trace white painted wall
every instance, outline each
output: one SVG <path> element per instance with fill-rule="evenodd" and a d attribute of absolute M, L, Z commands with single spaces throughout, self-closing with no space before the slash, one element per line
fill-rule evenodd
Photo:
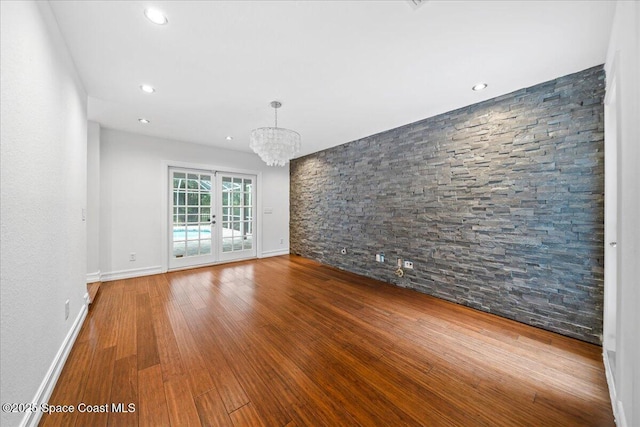
<path fill-rule="evenodd" d="M 82 215 L 86 200 L 86 148 L 87 138 L 86 95 L 51 12 L 48 2 L 2 2 L 0 3 L 1 29 L 1 100 L 0 147 L 1 191 L 0 212 L 1 366 L 0 370 L 2 403 L 38 402 L 48 398 L 56 372 L 66 357 L 62 349 L 74 339 L 72 332 L 80 325 L 86 310 L 83 297 L 86 292 L 86 230 Z M 3 411 L 0 417 L 2 426 L 13 426 L 37 420 L 22 413 L 7 413 Z M 64 302 L 70 299 L 70 317 L 65 320 Z"/>
<path fill-rule="evenodd" d="M 288 252 L 289 244 L 289 168 L 268 167 L 254 154 L 208 147 L 203 145 L 169 140 L 102 128 L 100 140 L 100 196 L 101 200 L 100 221 L 100 267 L 103 279 L 151 274 L 162 270 L 164 252 L 163 235 L 166 231 L 165 224 L 167 214 L 165 170 L 166 161 L 224 167 L 262 172 L 258 190 L 258 197 L 262 197 L 262 207 L 272 207 L 273 213 L 262 216 L 262 252 L 265 256 Z M 128 261 L 131 252 L 136 252 L 136 261 Z"/>
<path fill-rule="evenodd" d="M 100 277 L 100 263 L 99 250 L 100 242 L 99 238 L 100 212 L 100 125 L 95 122 L 89 121 L 87 125 L 87 205 L 86 213 L 87 233 L 87 283 L 99 281 Z"/>
<path fill-rule="evenodd" d="M 619 162 L 617 171 L 610 169 L 605 173 L 618 173 L 618 184 L 617 283 L 615 339 L 615 386 L 609 365 L 606 366 L 617 424 L 621 427 L 640 426 L 640 317 L 638 313 L 640 307 L 640 119 L 640 3 L 629 1 L 617 1 L 616 9 L 605 69 L 607 73 L 607 91 L 611 91 L 614 80 L 617 88 L 615 95 Z M 613 135 L 610 129 L 605 129 L 606 134 Z M 605 143 L 611 143 L 611 137 Z"/>

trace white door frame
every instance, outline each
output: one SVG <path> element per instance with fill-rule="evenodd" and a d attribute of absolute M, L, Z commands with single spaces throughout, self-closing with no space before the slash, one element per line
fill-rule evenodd
<path fill-rule="evenodd" d="M 610 77 L 609 91 L 606 95 L 604 104 L 605 120 L 605 238 L 604 302 L 603 311 L 603 350 L 616 351 L 616 343 L 618 294 L 617 289 L 618 282 L 617 271 L 617 258 L 618 247 L 613 245 L 618 239 L 618 212 L 619 188 L 618 117 L 617 101 L 619 98 L 617 92 L 617 80 L 614 66 Z"/>
<path fill-rule="evenodd" d="M 173 241 L 174 233 L 172 229 L 175 225 L 174 218 L 176 213 L 171 211 L 175 208 L 171 195 L 168 195 L 168 202 L 169 208 L 168 213 L 170 217 L 168 221 L 169 226 L 168 241 L 168 249 L 170 253 L 168 257 L 168 270 L 177 270 L 198 267 L 204 265 L 209 265 L 218 261 L 218 245 L 216 217 L 218 213 L 217 208 L 217 183 L 215 171 L 186 168 L 169 167 L 169 177 L 167 184 L 169 193 L 173 193 L 175 198 L 175 190 L 174 185 L 175 173 L 181 173 L 187 176 L 191 174 L 204 175 L 210 176 L 211 188 L 209 192 L 211 199 L 209 218 L 210 226 L 210 241 L 211 245 L 209 254 L 200 254 L 197 256 L 189 256 L 185 246 L 185 257 L 173 258 L 171 254 Z M 186 197 L 188 197 L 189 191 L 187 184 L 187 180 L 185 177 L 185 187 Z M 188 212 L 185 212 L 186 216 L 185 221 L 188 221 Z M 198 220 L 201 221 L 201 217 L 198 213 Z M 198 188 L 198 194 L 200 194 L 200 188 Z M 189 227 L 185 222 L 185 228 Z"/>
<path fill-rule="evenodd" d="M 255 234 L 256 254 L 257 258 L 262 258 L 262 214 L 262 191 L 261 187 L 262 181 L 262 173 L 259 171 L 235 168 L 225 166 L 206 164 L 202 164 L 169 160 L 161 160 L 162 178 L 160 187 L 162 204 L 163 208 L 159 214 L 162 215 L 161 221 L 162 227 L 162 261 L 161 268 L 163 273 L 169 271 L 169 251 L 168 247 L 169 241 L 168 236 L 171 226 L 169 219 L 170 203 L 167 185 L 169 181 L 169 168 L 199 169 L 200 170 L 215 171 L 219 173 L 233 173 L 247 175 L 254 175 L 256 178 L 255 186 L 256 206 L 256 227 Z"/>
<path fill-rule="evenodd" d="M 607 80 L 607 92 L 604 100 L 605 122 L 605 243 L 604 254 L 605 258 L 604 281 L 603 326 L 603 357 L 605 372 L 614 414 L 618 414 L 617 386 L 620 373 L 620 363 L 615 361 L 620 345 L 617 335 L 620 329 L 621 285 L 620 251 L 623 247 L 622 237 L 619 232 L 621 221 L 621 153 L 620 149 L 621 127 L 620 107 L 621 97 L 619 57 L 619 52 L 615 52 L 611 67 L 606 76 Z M 617 241 L 617 247 L 611 244 Z"/>
<path fill-rule="evenodd" d="M 256 183 L 256 175 L 241 174 L 224 171 L 218 171 L 216 174 L 216 185 L 219 189 L 216 195 L 217 212 L 219 220 L 218 221 L 219 226 L 216 231 L 219 240 L 218 251 L 218 262 L 229 262 L 241 259 L 249 259 L 257 257 L 258 254 L 255 239 L 256 234 L 260 230 L 256 230 L 257 222 Z M 224 252 L 224 212 L 225 206 L 223 203 L 223 184 L 224 178 L 231 178 L 250 179 L 252 182 L 252 224 L 253 229 L 252 238 L 252 247 L 249 254 L 245 249 L 244 254 L 236 251 Z M 243 220 L 240 224 L 244 224 Z M 232 225 L 231 221 L 228 225 Z"/>

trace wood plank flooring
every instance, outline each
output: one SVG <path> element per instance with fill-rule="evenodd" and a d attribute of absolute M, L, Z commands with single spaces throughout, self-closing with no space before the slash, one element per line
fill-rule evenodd
<path fill-rule="evenodd" d="M 109 412 L 45 414 L 40 422 L 44 426 L 383 426 L 614 426 L 600 347 L 331 268 L 294 256 L 283 256 L 160 275 L 103 283 L 49 402 L 53 405 L 108 405 Z M 135 411 L 117 412 L 112 404 L 118 405 Z"/>
<path fill-rule="evenodd" d="M 99 282 L 93 282 L 95 283 L 91 283 L 87 284 L 87 292 L 89 295 L 89 304 L 90 304 L 94 301 L 98 294 L 101 283 Z"/>

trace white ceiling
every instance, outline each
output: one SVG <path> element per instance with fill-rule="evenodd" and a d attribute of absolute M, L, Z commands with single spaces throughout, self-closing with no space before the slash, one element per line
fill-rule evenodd
<path fill-rule="evenodd" d="M 301 156 L 604 63 L 615 3 L 611 1 L 427 1 L 415 10 L 407 0 L 376 1 L 49 1 L 89 96 L 89 118 L 105 127 L 250 152 L 248 134 L 253 128 L 273 125 L 272 99 L 284 102 L 278 116 L 278 126 L 294 129 L 302 135 Z M 160 27 L 147 21 L 142 11 L 152 5 L 165 11 L 169 24 Z M 138 89 L 141 83 L 152 84 L 158 90 L 149 96 Z M 482 80 L 490 85 L 483 92 L 471 92 L 471 87 Z M 143 116 L 152 122 L 144 126 L 136 120 Z M 230 134 L 235 140 L 224 140 Z"/>

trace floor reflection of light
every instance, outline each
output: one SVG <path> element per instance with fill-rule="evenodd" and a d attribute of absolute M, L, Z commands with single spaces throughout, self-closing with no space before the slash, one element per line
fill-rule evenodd
<path fill-rule="evenodd" d="M 543 412 L 547 425 L 604 425 L 611 419 L 599 346 L 577 345 L 572 339 L 520 327 L 505 319 L 479 317 L 475 311 L 321 267 L 303 270 L 293 262 L 265 259 L 213 266 L 136 279 L 136 288 L 127 290 L 127 282 L 106 284 L 99 298 L 110 303 L 122 296 L 123 286 L 135 320 L 137 295 L 149 301 L 159 343 L 174 332 L 179 348 L 198 348 L 205 358 L 218 350 L 229 361 L 243 358 L 270 373 L 263 378 L 274 379 L 273 374 L 297 391 L 319 388 L 337 398 L 376 404 L 380 399 L 397 408 L 409 401 L 417 404 L 404 407 L 418 420 L 426 403 L 443 402 L 477 423 L 448 425 L 536 425 L 536 417 Z M 79 340 L 96 347 L 115 337 L 110 332 L 100 336 L 98 319 L 110 319 L 111 312 L 106 312 L 97 305 L 89 313 Z M 361 382 L 369 392 L 352 392 L 351 385 Z M 117 333 L 132 330 L 127 320 L 121 323 Z M 134 332 L 127 342 L 136 345 L 135 321 Z M 367 378 L 376 378 L 367 385 Z"/>
<path fill-rule="evenodd" d="M 208 281 L 211 285 L 212 293 L 215 293 L 217 298 L 225 298 L 227 302 L 233 303 L 237 307 L 239 311 L 245 314 L 253 310 L 254 298 L 254 293 L 257 285 L 254 280 L 254 265 L 241 262 L 239 263 L 228 264 L 211 267 L 211 277 Z"/>

